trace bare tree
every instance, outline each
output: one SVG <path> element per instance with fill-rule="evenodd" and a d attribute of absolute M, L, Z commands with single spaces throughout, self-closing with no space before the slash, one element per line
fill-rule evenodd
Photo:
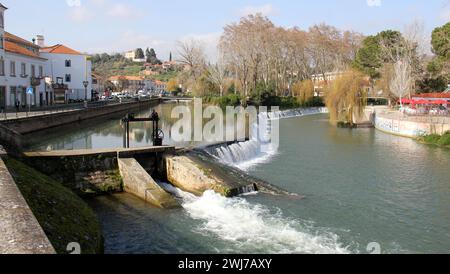
<path fill-rule="evenodd" d="M 208 77 L 209 81 L 213 83 L 219 87 L 220 95 L 221 96 L 225 95 L 224 94 L 224 88 L 226 80 L 227 74 L 226 64 L 225 63 L 223 57 L 220 57 L 216 63 L 217 64 L 210 64 L 208 67 Z"/>
<path fill-rule="evenodd" d="M 420 44 L 422 44 L 423 38 L 422 31 L 423 29 L 419 23 L 415 22 L 406 28 L 403 34 L 395 41 L 381 40 L 380 43 L 384 57 L 384 59 L 388 64 L 392 64 L 392 75 L 390 76 L 389 85 L 390 92 L 395 96 L 401 100 L 405 96 L 414 92 L 416 79 L 418 79 L 422 71 L 421 63 L 421 59 L 424 56 L 419 54 L 420 50 Z"/>
<path fill-rule="evenodd" d="M 203 48 L 199 42 L 194 40 L 189 40 L 191 41 L 178 42 L 178 54 L 180 58 L 179 62 L 187 66 L 191 72 L 191 74 L 194 78 L 195 82 L 202 72 L 205 67 L 206 61 L 206 56 Z"/>
<path fill-rule="evenodd" d="M 401 105 L 403 108 L 402 98 L 406 96 L 411 91 L 413 80 L 410 61 L 407 57 L 403 57 L 403 58 L 397 61 L 394 65 L 393 72 L 393 76 L 390 82 L 390 88 L 392 93 L 397 96 L 400 100 Z"/>

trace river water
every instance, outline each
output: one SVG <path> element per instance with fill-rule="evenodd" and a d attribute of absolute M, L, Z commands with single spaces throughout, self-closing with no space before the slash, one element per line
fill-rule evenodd
<path fill-rule="evenodd" d="M 335 128 L 327 123 L 327 115 L 322 114 L 305 117 L 280 119 L 280 148 L 271 155 L 256 155 L 250 161 L 236 164 L 243 171 L 290 191 L 304 196 L 304 199 L 255 193 L 231 199 L 224 198 L 212 192 L 207 192 L 199 198 L 173 188 L 183 205 L 182 209 L 168 211 L 153 208 L 128 193 L 99 198 L 88 201 L 97 213 L 103 225 L 106 253 L 347 253 L 367 253 L 368 244 L 379 246 L 382 253 L 450 253 L 450 150 L 426 146 L 409 139 L 393 136 L 371 129 L 348 130 Z M 108 148 L 122 146 L 122 130 L 117 118 L 97 124 L 82 127 L 76 131 L 68 131 L 60 136 L 49 136 L 44 140 L 38 140 L 31 148 L 36 149 Z M 131 146 L 143 146 L 151 143 L 149 130 L 143 130 L 144 125 L 135 125 Z M 169 116 L 172 105 L 163 105 L 158 107 L 164 118 Z M 172 121 L 163 121 L 163 128 L 167 128 Z"/>

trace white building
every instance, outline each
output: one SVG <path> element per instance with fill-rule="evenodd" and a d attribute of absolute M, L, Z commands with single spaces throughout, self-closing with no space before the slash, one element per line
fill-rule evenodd
<path fill-rule="evenodd" d="M 108 79 L 108 80 L 117 87 L 118 91 L 121 92 L 125 92 L 131 94 L 135 94 L 140 91 L 144 89 L 145 89 L 144 77 L 136 76 L 113 76 Z"/>
<path fill-rule="evenodd" d="M 53 88 L 55 89 L 55 102 L 59 103 L 74 100 L 91 100 L 92 96 L 92 73 L 91 75 L 92 65 L 89 56 L 80 53 L 66 46 L 60 44 L 49 47 L 45 47 L 43 37 L 41 36 L 37 38 L 37 43 L 41 45 L 40 52 L 40 56 L 47 59 L 46 68 L 48 75 L 52 80 L 54 84 Z"/>
<path fill-rule="evenodd" d="M 4 12 L 8 9 L 0 3 L 0 111 L 4 110 L 8 108 L 12 108 L 18 103 L 22 109 L 28 106 L 40 106 L 45 105 L 50 102 L 51 94 L 43 80 L 45 73 L 45 64 L 47 60 L 39 55 L 39 47 L 28 41 L 5 31 Z M 27 94 L 27 90 L 32 88 L 32 94 Z"/>
<path fill-rule="evenodd" d="M 154 94 L 161 94 L 167 91 L 167 83 L 157 80 L 145 79 L 147 80 L 144 80 L 145 87 L 145 91 L 150 92 Z"/>
<path fill-rule="evenodd" d="M 0 111 L 10 108 L 14 108 L 18 103 L 22 109 L 29 106 L 36 107 L 49 105 L 55 103 L 67 103 L 68 99 L 79 100 L 85 100 L 85 90 L 87 90 L 87 99 L 91 99 L 91 63 L 86 56 L 63 45 L 58 45 L 51 47 L 44 47 L 44 36 L 39 36 L 31 42 L 5 31 L 4 13 L 8 9 L 0 3 Z M 83 85 L 87 83 L 86 89 Z M 31 94 L 26 92 L 31 90 Z"/>
<path fill-rule="evenodd" d="M 126 58 L 134 62 L 144 62 L 147 60 L 144 58 L 136 58 L 136 50 L 132 51 L 129 51 L 124 54 L 125 58 Z"/>

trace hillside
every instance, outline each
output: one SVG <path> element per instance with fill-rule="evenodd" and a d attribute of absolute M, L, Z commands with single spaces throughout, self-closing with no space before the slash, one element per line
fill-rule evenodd
<path fill-rule="evenodd" d="M 131 61 L 127 59 L 123 56 L 119 54 L 112 55 L 104 54 L 97 54 L 92 56 L 92 70 L 96 73 L 103 77 L 107 78 L 114 75 L 121 75 L 138 76 L 140 72 L 144 69 L 143 67 L 144 63 L 136 63 Z"/>

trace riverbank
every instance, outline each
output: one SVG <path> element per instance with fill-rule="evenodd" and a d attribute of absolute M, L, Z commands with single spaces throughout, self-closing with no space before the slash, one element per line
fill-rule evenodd
<path fill-rule="evenodd" d="M 450 131 L 450 117 L 413 116 L 407 116 L 397 111 L 389 110 L 376 111 L 374 123 L 376 129 L 394 135 L 416 139 L 416 138 L 428 135 L 442 135 L 449 131 Z"/>
<path fill-rule="evenodd" d="M 442 135 L 438 135 L 436 134 L 424 136 L 420 137 L 416 139 L 417 141 L 424 144 L 431 145 L 439 147 L 446 148 L 450 149 L 450 130 Z"/>

